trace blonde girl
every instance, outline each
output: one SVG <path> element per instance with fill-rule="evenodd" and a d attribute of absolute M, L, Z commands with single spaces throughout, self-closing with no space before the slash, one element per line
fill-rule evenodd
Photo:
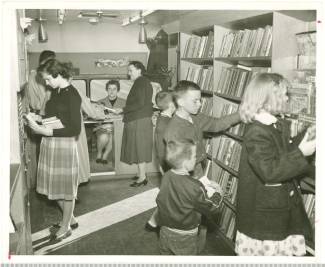
<path fill-rule="evenodd" d="M 315 152 L 315 127 L 310 127 L 307 132 L 298 136 L 294 139 L 290 138 L 290 123 L 278 116 L 287 112 L 288 91 L 289 83 L 283 76 L 275 73 L 260 73 L 253 78 L 246 90 L 240 108 L 241 117 L 247 124 L 242 147 L 242 152 L 239 173 L 239 179 L 237 203 L 237 229 L 235 250 L 238 255 L 257 256 L 266 256 L 277 255 L 290 256 L 294 255 L 301 256 L 306 253 L 305 240 L 311 237 L 311 226 L 305 211 L 297 183 L 298 179 L 310 172 L 312 168 L 306 158 Z"/>

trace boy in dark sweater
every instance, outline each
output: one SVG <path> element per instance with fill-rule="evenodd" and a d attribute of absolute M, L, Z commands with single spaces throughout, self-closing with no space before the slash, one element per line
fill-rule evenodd
<path fill-rule="evenodd" d="M 184 139 L 181 141 L 170 141 L 167 143 L 166 158 L 172 169 L 165 173 L 162 182 L 159 193 L 156 200 L 158 209 L 158 216 L 160 228 L 159 243 L 160 253 L 163 255 L 196 255 L 203 249 L 205 239 L 201 239 L 199 228 L 201 221 L 201 212 L 207 215 L 213 214 L 218 212 L 222 198 L 219 193 L 214 193 L 211 198 L 208 197 L 207 192 L 201 182 L 191 177 L 189 173 L 193 170 L 196 163 L 196 146 L 192 139 Z"/>
<path fill-rule="evenodd" d="M 172 95 L 170 92 L 162 91 L 156 94 L 155 100 L 158 107 L 161 111 L 157 118 L 155 131 L 154 138 L 154 142 L 157 156 L 159 165 L 159 169 L 162 175 L 171 168 L 167 164 L 165 155 L 166 153 L 166 146 L 163 139 L 164 134 L 168 124 L 172 117 L 175 111 L 175 106 L 173 102 Z M 158 231 L 157 214 L 157 209 L 155 209 L 151 217 L 146 225 L 146 229 L 150 231 Z"/>
<path fill-rule="evenodd" d="M 174 92 L 174 101 L 177 107 L 176 113 L 170 121 L 164 135 L 164 139 L 166 143 L 172 140 L 180 140 L 186 138 L 194 140 L 197 148 L 196 155 L 197 153 L 196 164 L 194 171 L 194 175 L 199 177 L 203 176 L 202 164 L 206 158 L 206 154 L 203 141 L 203 131 L 214 132 L 220 132 L 240 122 L 240 118 L 238 113 L 225 116 L 220 118 L 216 118 L 202 114 L 200 111 L 201 105 L 201 93 L 200 88 L 197 84 L 190 81 L 181 80 L 175 87 Z"/>
<path fill-rule="evenodd" d="M 176 109 L 172 97 L 171 92 L 161 91 L 156 96 L 155 100 L 158 107 L 161 111 L 157 118 L 155 132 L 155 147 L 158 159 L 160 170 L 162 174 L 170 169 L 168 165 L 165 160 L 165 153 L 166 147 L 163 139 L 167 126 L 171 119 Z"/>

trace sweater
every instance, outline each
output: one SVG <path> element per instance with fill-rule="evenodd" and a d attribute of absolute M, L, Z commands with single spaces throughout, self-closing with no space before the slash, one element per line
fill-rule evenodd
<path fill-rule="evenodd" d="M 193 121 L 193 123 L 180 117 L 176 113 L 173 117 L 167 127 L 164 137 L 165 142 L 167 143 L 172 140 L 192 139 L 197 145 L 196 156 L 196 162 L 198 163 L 206 159 L 206 155 L 204 143 L 203 138 L 203 131 L 215 132 L 219 132 L 225 130 L 235 124 L 240 122 L 240 118 L 238 113 L 225 116 L 218 118 L 216 118 L 199 113 L 199 114 L 191 116 Z"/>
<path fill-rule="evenodd" d="M 309 239 L 311 236 L 311 230 L 310 223 L 306 214 L 297 184 L 297 180 L 308 172 L 312 168 L 297 146 L 294 141 L 290 139 L 290 125 L 288 121 L 282 120 L 278 120 L 277 124 L 266 125 L 256 121 L 248 125 L 244 136 L 239 171 L 239 181 L 237 193 L 237 213 L 236 220 L 237 230 L 252 238 L 262 240 L 282 240 L 291 235 L 302 234 Z"/>
<path fill-rule="evenodd" d="M 156 199 L 158 210 L 158 217 L 159 225 L 182 230 L 190 230 L 198 227 L 201 221 L 201 213 L 205 214 L 208 216 L 215 214 L 219 211 L 218 201 L 220 201 L 216 193 L 209 199 L 205 189 L 201 182 L 192 178 L 188 175 L 183 175 L 177 174 L 170 170 L 164 174 L 160 190 Z"/>
<path fill-rule="evenodd" d="M 65 128 L 59 129 L 53 129 L 53 137 L 68 137 L 79 136 L 81 129 L 81 98 L 77 90 L 70 84 L 68 87 L 55 90 L 52 91 L 49 101 L 47 101 L 45 109 L 45 118 L 56 116 L 59 120 L 60 119 L 64 127 Z"/>
<path fill-rule="evenodd" d="M 123 108 L 125 105 L 125 100 L 121 98 L 117 97 L 115 103 L 114 101 L 114 105 L 113 106 L 108 97 L 108 96 L 104 98 L 97 101 L 98 103 L 102 104 L 106 107 L 113 108 Z"/>
<path fill-rule="evenodd" d="M 160 114 L 157 119 L 156 123 L 155 134 L 154 136 L 156 153 L 159 161 L 160 166 L 165 170 L 167 166 L 166 167 L 165 160 L 165 154 L 166 146 L 163 139 L 165 132 L 169 122 L 170 122 L 171 119 L 172 118 L 165 115 L 162 115 Z"/>
<path fill-rule="evenodd" d="M 152 100 L 153 90 L 152 86 L 150 82 L 146 77 L 140 76 L 135 80 L 133 85 L 127 97 L 126 104 L 123 110 L 124 117 L 123 120 L 124 122 L 128 122 L 152 116 L 153 112 L 153 107 Z"/>

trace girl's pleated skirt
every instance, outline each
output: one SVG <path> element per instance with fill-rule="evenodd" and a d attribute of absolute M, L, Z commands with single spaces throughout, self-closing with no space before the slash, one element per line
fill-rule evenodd
<path fill-rule="evenodd" d="M 47 195 L 48 198 L 54 200 L 73 200 L 77 194 L 79 171 L 79 159 L 77 149 L 77 142 L 75 137 L 43 137 L 41 143 L 38 167 L 37 176 L 37 192 L 41 194 Z"/>

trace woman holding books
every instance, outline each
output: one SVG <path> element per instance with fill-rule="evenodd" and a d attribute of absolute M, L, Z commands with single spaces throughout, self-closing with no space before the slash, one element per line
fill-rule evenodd
<path fill-rule="evenodd" d="M 152 101 L 153 89 L 149 79 L 143 76 L 145 68 L 141 62 L 135 61 L 130 61 L 128 68 L 128 74 L 134 83 L 128 95 L 125 106 L 123 110 L 124 118 L 123 117 L 124 125 L 121 153 L 121 161 L 130 164 L 138 164 L 138 176 L 135 177 L 136 180 L 129 186 L 136 187 L 146 185 L 148 181 L 146 175 L 146 163 L 152 162 L 153 134 L 153 126 L 151 118 L 153 113 L 153 106 Z M 117 109 L 117 113 L 123 111 Z"/>
<path fill-rule="evenodd" d="M 54 59 L 52 59 L 39 66 L 38 71 L 48 86 L 52 87 L 51 99 L 46 103 L 45 112 L 45 117 L 57 117 L 61 122 L 64 127 L 53 129 L 47 126 L 41 126 L 32 120 L 28 121 L 30 127 L 35 133 L 43 136 L 41 143 L 40 154 L 37 175 L 37 192 L 46 195 L 49 199 L 57 201 L 63 212 L 63 217 L 61 222 L 53 226 L 52 238 L 59 241 L 71 235 L 71 229 L 75 229 L 78 225 L 73 215 L 76 195 L 77 196 L 79 159 L 77 149 L 77 137 L 80 133 L 81 129 L 81 115 L 80 111 L 81 105 L 81 99 L 77 90 L 71 85 L 70 81 L 72 65 L 68 63 L 62 63 Z"/>

